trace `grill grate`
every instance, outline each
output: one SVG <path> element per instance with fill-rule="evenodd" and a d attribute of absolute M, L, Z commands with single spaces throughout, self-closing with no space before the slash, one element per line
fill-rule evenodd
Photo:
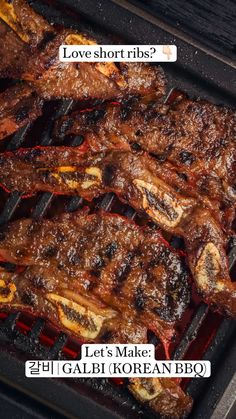
<path fill-rule="evenodd" d="M 15 348 L 36 358 L 46 359 L 67 358 L 79 358 L 80 342 L 67 337 L 66 333 L 60 333 L 43 319 L 17 313 L 0 313 L 0 338 L 1 346 L 10 344 Z M 172 358 L 176 359 L 203 356 L 204 352 L 208 359 L 215 361 L 216 355 L 222 353 L 222 349 L 233 342 L 232 335 L 236 328 L 231 320 L 222 320 L 221 316 L 210 312 L 208 306 L 203 303 L 198 304 L 194 303 L 185 324 L 186 327 L 181 329 L 181 340 L 172 347 Z M 101 389 L 99 394 L 104 393 L 117 402 L 120 410 L 120 403 L 126 403 L 128 408 L 123 417 L 142 417 L 151 418 L 152 414 L 146 411 L 144 407 L 140 407 L 122 387 L 117 390 L 113 386 L 109 386 L 101 380 L 95 379 L 83 379 L 81 380 L 69 380 L 79 382 L 89 388 L 90 402 L 95 390 Z M 50 193 L 42 193 L 32 200 L 28 200 L 28 209 L 32 218 L 39 218 L 44 216 L 49 212 L 53 213 L 55 205 L 55 200 L 59 199 L 64 210 L 71 212 L 81 208 L 85 203 L 81 197 L 63 198 L 56 197 Z M 51 145 L 53 141 L 51 134 L 54 121 L 61 116 L 66 114 L 73 108 L 74 104 L 72 100 L 63 100 L 56 103 L 49 103 L 44 113 L 49 112 L 50 116 L 45 127 L 40 129 L 40 138 L 36 141 L 43 146 Z M 5 203 L 0 214 L 0 226 L 20 216 L 25 215 L 25 205 L 19 193 L 14 192 L 7 196 L 2 192 Z M 118 208 L 119 212 L 131 219 L 138 217 L 132 207 L 121 205 L 114 194 L 110 193 L 95 201 L 92 209 L 96 211 L 100 209 L 111 211 Z M 28 124 L 16 133 L 6 144 L 5 150 L 14 150 L 21 146 L 28 146 L 30 137 L 34 131 L 35 124 Z M 193 380 L 184 384 L 196 400 L 201 398 L 204 386 Z M 234 245 L 229 255 L 231 268 L 236 260 L 236 248 Z M 77 137 L 70 145 L 75 146 L 80 144 L 81 139 Z M 173 84 L 178 85 L 172 73 L 170 79 Z M 150 341 L 155 342 L 157 346 L 161 344 L 152 336 Z M 113 408 L 112 406 L 108 418 L 117 417 L 113 415 Z M 204 335 L 204 329 L 211 332 L 210 337 Z M 172 88 L 166 98 L 169 99 L 173 90 Z M 197 89 L 194 85 L 194 94 Z M 0 364 L 2 355 L 0 351 Z M 81 393 L 84 389 L 79 387 Z M 185 87 L 185 82 L 180 85 Z M 53 108 L 53 113 L 48 111 Z M 197 350 L 194 346 L 200 346 Z M 206 88 L 202 86 L 200 90 Z M 14 268 L 8 264 L 9 268 Z"/>
<path fill-rule="evenodd" d="M 34 319 L 32 326 L 26 330 L 22 328 L 21 313 L 11 313 L 2 320 L 0 327 L 0 338 L 1 342 L 6 342 L 13 343 L 15 348 L 28 353 L 35 358 L 48 359 L 79 358 L 80 349 L 80 343 L 75 341 L 74 344 L 74 351 L 70 349 L 70 340 L 65 333 L 59 333 L 50 343 L 43 339 L 44 331 L 48 326 L 47 322 L 40 318 Z M 182 334 L 180 342 L 174 349 L 172 355 L 172 359 L 180 359 L 186 357 L 192 344 L 199 336 L 201 329 L 204 325 L 210 310 L 206 304 L 202 303 L 192 310 L 190 322 Z M 99 210 L 110 211 L 115 205 L 122 214 L 133 220 L 138 215 L 131 207 L 122 205 L 117 199 L 113 193 L 109 193 L 96 201 L 93 208 L 95 211 Z M 54 194 L 45 192 L 37 195 L 34 207 L 31 207 L 31 214 L 33 218 L 39 218 L 45 216 L 48 210 L 52 211 L 54 207 Z M 0 215 L 0 226 L 15 218 L 16 213 L 22 202 L 21 194 L 14 192 L 10 194 Z M 73 102 L 62 101 L 57 107 L 47 128 L 43 130 L 40 139 L 41 145 L 48 145 L 52 144 L 51 131 L 53 123 L 58 117 L 67 113 L 73 107 Z M 12 150 L 19 146 L 24 146 L 25 140 L 30 134 L 33 125 L 26 127 L 14 135 L 7 145 L 7 149 Z M 65 211 L 74 211 L 86 204 L 81 197 L 66 198 Z M 70 146 L 76 146 L 78 141 L 77 136 Z M 159 339 L 154 339 L 156 344 L 160 345 Z M 173 88 L 166 98 L 169 100 Z M 221 318 L 217 319 L 220 323 Z"/>

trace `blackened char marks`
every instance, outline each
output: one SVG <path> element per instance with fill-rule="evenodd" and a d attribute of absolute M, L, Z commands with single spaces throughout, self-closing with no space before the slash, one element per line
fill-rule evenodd
<path fill-rule="evenodd" d="M 113 292 L 115 293 L 119 292 L 122 286 L 122 285 L 127 278 L 131 271 L 131 262 L 135 255 L 135 252 L 129 252 L 125 257 L 117 270 L 114 275 L 115 279 L 114 283 Z"/>
<path fill-rule="evenodd" d="M 232 199 L 231 191 L 236 182 L 236 172 L 234 167 L 235 155 L 235 137 L 236 115 L 235 110 L 199 100 L 195 101 L 185 98 L 169 106 L 158 103 L 145 109 L 142 105 L 137 106 L 137 103 L 130 107 L 108 104 L 103 118 L 99 119 L 94 127 L 90 127 L 89 133 L 85 135 L 92 150 L 97 151 L 111 150 L 115 148 L 120 149 L 138 151 L 146 150 L 163 168 L 163 177 L 182 192 L 195 194 L 199 198 L 205 198 L 227 201 Z M 75 112 L 73 116 L 73 126 L 70 126 L 69 132 L 75 134 L 87 129 L 83 119 Z M 200 187 L 204 177 L 211 178 L 211 189 L 203 191 Z M 186 175 L 188 179 L 184 183 L 178 174 L 175 179 L 171 170 Z"/>
<path fill-rule="evenodd" d="M 29 85 L 25 83 L 20 84 L 20 83 L 10 87 L 2 93 L 0 95 L 0 140 L 14 133 L 21 127 L 25 125 L 29 122 L 34 121 L 37 117 L 41 115 L 42 105 L 42 100 L 35 94 L 33 89 Z"/>
<path fill-rule="evenodd" d="M 35 158 L 41 156 L 43 154 L 43 150 L 38 147 L 37 147 L 24 151 L 22 149 L 22 154 L 19 153 L 19 155 L 23 160 L 27 162 L 32 162 L 32 164 L 35 160 Z"/>
<path fill-rule="evenodd" d="M 73 125 L 73 119 L 71 118 L 64 118 L 61 123 L 60 125 L 60 129 L 59 129 L 57 134 L 58 134 L 59 137 L 64 137 L 65 135 L 70 129 Z"/>
<path fill-rule="evenodd" d="M 21 298 L 22 303 L 26 305 L 27 306 L 33 306 L 35 305 L 37 301 L 37 297 L 36 293 L 32 292 L 29 288 L 22 293 Z"/>
<path fill-rule="evenodd" d="M 98 270 L 103 268 L 104 266 L 105 268 L 106 263 L 104 259 L 98 254 L 96 254 L 93 258 L 91 262 L 92 266 L 93 269 Z"/>
<path fill-rule="evenodd" d="M 93 125 L 95 124 L 103 118 L 106 112 L 105 109 L 93 109 L 93 110 L 87 113 L 86 112 L 86 116 L 85 121 L 87 125 Z"/>
<path fill-rule="evenodd" d="M 178 292 L 178 297 L 186 291 L 189 296 L 189 291 L 185 269 L 179 257 L 164 245 L 157 232 L 146 228 L 137 227 L 133 222 L 118 215 L 106 214 L 94 214 L 88 215 L 80 211 L 79 213 L 64 214 L 58 218 L 41 220 L 36 229 L 31 231 L 30 235 L 25 234 L 31 224 L 31 220 L 22 220 L 14 222 L 9 226 L 7 236 L 1 241 L 0 252 L 7 258 L 21 264 L 29 266 L 25 275 L 23 290 L 28 289 L 33 291 L 38 297 L 38 303 L 44 313 L 43 301 L 48 288 L 55 294 L 60 295 L 64 290 L 71 295 L 82 295 L 86 292 L 91 301 L 98 298 L 102 301 L 129 318 L 140 316 L 140 320 L 145 323 L 159 324 L 160 316 L 152 310 L 154 303 L 167 311 L 169 300 L 171 304 L 170 313 L 167 320 L 163 314 L 162 319 L 172 322 L 182 315 L 182 308 L 188 306 L 188 299 L 181 301 L 173 296 Z M 152 273 L 152 281 L 149 281 L 149 273 Z M 170 300 L 166 297 L 170 293 Z"/>
<path fill-rule="evenodd" d="M 41 275 L 33 275 L 31 279 L 30 280 L 32 284 L 33 288 L 34 286 L 35 288 L 40 290 L 41 289 L 47 289 L 47 282 L 45 278 Z"/>
<path fill-rule="evenodd" d="M 92 331 L 96 331 L 96 326 L 92 319 L 85 316 L 84 316 L 76 311 L 74 309 L 62 304 L 60 304 L 63 311 L 65 313 L 67 318 L 76 324 L 77 323 L 79 323 L 85 327 Z"/>
<path fill-rule="evenodd" d="M 58 248 L 56 246 L 52 245 L 49 244 L 49 245 L 44 248 L 43 253 L 43 257 L 47 259 L 49 259 L 56 256 L 58 252 Z"/>
<path fill-rule="evenodd" d="M 184 150 L 180 152 L 179 156 L 181 163 L 185 164 L 185 165 L 189 166 L 194 162 L 195 158 L 193 154 L 187 151 L 184 151 Z"/>
<path fill-rule="evenodd" d="M 152 192 L 145 189 L 145 193 L 149 204 L 150 204 L 151 207 L 153 207 L 163 213 L 167 215 L 170 220 L 172 220 L 176 219 L 178 215 L 174 209 L 174 208 L 169 205 L 160 197 L 155 196 Z"/>
<path fill-rule="evenodd" d="M 43 51 L 48 43 L 49 42 L 50 42 L 54 39 L 56 35 L 55 32 L 51 31 L 46 31 L 44 34 L 44 35 L 40 42 L 38 43 L 37 48 L 39 51 Z"/>
<path fill-rule="evenodd" d="M 118 248 L 118 243 L 117 243 L 113 241 L 114 242 L 110 242 L 106 247 L 104 253 L 107 258 L 110 259 L 113 257 Z"/>
<path fill-rule="evenodd" d="M 137 287 L 137 289 L 134 297 L 134 301 L 135 307 L 138 312 L 144 310 L 145 306 L 145 302 L 146 300 L 145 296 L 144 291 L 141 287 Z"/>

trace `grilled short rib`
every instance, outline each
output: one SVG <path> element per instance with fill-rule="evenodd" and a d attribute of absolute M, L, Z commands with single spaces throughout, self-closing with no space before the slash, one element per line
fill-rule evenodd
<path fill-rule="evenodd" d="M 164 171 L 163 167 L 153 158 L 145 153 L 141 153 L 113 151 L 105 153 L 81 155 L 81 149 L 70 147 L 48 147 L 41 150 L 40 148 L 20 150 L 12 153 L 5 153 L 1 154 L 0 179 L 1 184 L 9 191 L 17 190 L 28 195 L 40 191 L 56 192 L 60 194 L 79 195 L 88 200 L 108 192 L 115 192 L 123 202 L 128 203 L 141 213 L 145 213 L 166 231 L 184 237 L 190 267 L 198 289 L 208 303 L 215 305 L 221 310 L 233 316 L 236 314 L 236 295 L 235 284 L 230 279 L 226 254 L 226 247 L 227 237 L 213 212 L 203 206 L 202 202 L 185 193 L 179 193 L 174 186 L 173 179 L 170 171 Z"/>
<path fill-rule="evenodd" d="M 132 97 L 146 97 L 146 100 L 162 97 L 165 92 L 165 79 L 164 74 L 161 68 L 156 66 L 151 66 L 146 63 L 120 63 L 119 67 L 113 63 L 72 63 L 60 62 L 58 56 L 58 51 L 61 44 L 70 44 L 71 40 L 75 43 L 90 43 L 88 39 L 80 34 L 71 34 L 71 31 L 66 30 L 60 33 L 57 33 L 53 39 L 49 41 L 41 51 L 36 50 L 28 63 L 23 69 L 21 78 L 30 82 L 39 94 L 41 96 L 46 99 L 69 97 L 76 100 L 87 99 L 115 100 L 129 99 Z"/>
<path fill-rule="evenodd" d="M 45 38 L 47 34 L 53 31 L 52 27 L 44 18 L 34 11 L 34 9 L 30 6 L 26 0 L 1 0 L 0 5 L 0 17 L 18 36 L 21 40 L 33 47 L 40 44 Z"/>
<path fill-rule="evenodd" d="M 48 23 L 44 18 L 36 13 L 28 4 L 26 0 L 13 0 L 9 1 L 5 0 L 1 0 L 0 5 L 0 33 L 1 37 L 0 66 L 0 77 L 5 77 L 19 79 L 23 69 L 28 63 L 32 59 L 32 55 L 34 51 L 42 48 L 54 34 L 53 26 Z"/>
<path fill-rule="evenodd" d="M 83 340 L 104 343 L 147 343 L 147 331 L 151 330 L 158 335 L 165 344 L 173 336 L 175 320 L 180 319 L 189 302 L 190 292 L 186 269 L 178 255 L 167 244 L 155 229 L 136 226 L 133 222 L 118 215 L 103 213 L 88 215 L 84 209 L 78 213 L 64 214 L 54 219 L 34 221 L 27 219 L 11 223 L 1 235 L 1 257 L 21 265 L 28 265 L 25 270 L 18 273 L 1 272 L 0 293 L 0 306 L 6 310 L 13 309 L 29 311 L 46 318 L 56 324 L 60 329 L 78 336 Z M 180 418 L 190 411 L 192 403 L 191 398 L 183 392 L 178 384 L 169 378 L 130 379 L 129 388 L 133 395 L 163 417 Z"/>
<path fill-rule="evenodd" d="M 26 64 L 30 50 L 26 44 L 19 38 L 11 28 L 0 19 L 0 36 L 1 40 L 0 59 L 0 78 L 17 78 L 21 73 L 22 69 Z"/>
<path fill-rule="evenodd" d="M 41 17 L 31 16 L 31 20 L 24 19 L 18 5 L 25 2 L 16 0 L 12 3 L 5 2 L 7 9 L 13 7 L 13 3 L 19 18 L 16 22 L 9 20 L 9 15 L 5 16 L 0 8 L 0 15 L 18 31 L 23 40 L 8 26 L 0 19 L 0 34 L 3 40 L 3 47 L 0 52 L 0 77 L 27 80 L 22 86 L 22 91 L 19 85 L 14 92 L 12 87 L 2 94 L 0 98 L 0 107 L 2 101 L 4 108 L 1 113 L 1 124 L 0 139 L 9 135 L 29 121 L 39 116 L 42 103 L 36 96 L 39 96 L 44 99 L 56 99 L 66 97 L 77 99 L 98 99 L 102 100 L 114 98 L 119 99 L 144 96 L 157 97 L 162 96 L 165 91 L 165 82 L 162 70 L 157 67 L 152 67 L 144 63 L 121 63 L 120 69 L 114 63 L 101 64 L 79 63 L 81 64 L 67 63 L 62 64 L 58 60 L 58 49 L 61 43 L 74 36 L 82 42 L 86 42 L 86 38 L 79 34 L 74 35 L 67 31 L 57 33 L 52 26 L 47 23 L 41 25 Z M 16 121 L 14 115 L 14 107 L 23 109 Z M 26 116 L 23 108 L 28 109 L 28 104 L 32 110 Z M 21 25 L 24 30 L 25 38 L 20 30 Z M 7 113 L 13 111 L 13 115 L 9 118 Z M 37 36 L 38 24 L 41 28 Z M 25 100 L 30 103 L 24 105 Z M 28 37 L 32 32 L 32 38 Z"/>
<path fill-rule="evenodd" d="M 103 343 L 147 343 L 147 329 L 155 330 L 155 322 L 148 316 L 154 303 L 158 305 L 161 313 L 161 306 L 164 314 L 166 307 L 179 307 L 174 317 L 180 317 L 183 309 L 187 306 L 189 298 L 189 288 L 184 267 L 178 256 L 168 248 L 156 231 L 138 228 L 132 222 L 121 217 L 108 214 L 88 215 L 84 213 L 65 215 L 57 219 L 40 221 L 22 220 L 9 226 L 6 239 L 1 242 L 6 245 L 5 256 L 9 245 L 16 253 L 11 259 L 33 263 L 22 273 L 10 273 L 0 269 L 0 304 L 3 309 L 27 310 L 49 319 L 61 329 L 87 340 Z M 180 418 L 190 411 L 192 403 L 191 398 L 183 392 L 178 384 L 169 378 L 130 379 L 129 389 L 138 400 L 145 403 L 162 417 Z M 158 311 L 153 310 L 153 319 L 157 319 L 166 326 L 164 339 L 170 337 L 171 323 L 160 318 Z M 60 255 L 47 248 L 46 254 L 45 240 L 60 248 Z M 118 274 L 119 289 L 113 288 L 111 282 Z M 134 251 L 134 259 L 126 266 L 127 258 Z M 62 253 L 64 267 L 60 265 Z M 139 251 L 143 251 L 143 257 L 139 256 Z M 23 256 L 26 247 L 29 252 Z M 124 293 L 127 297 L 124 305 Z M 104 295 L 100 288 L 104 287 Z M 16 248 L 19 239 L 18 252 Z M 110 291 L 111 299 L 107 296 Z M 37 250 L 36 242 L 40 246 Z M 177 296 L 181 291 L 181 297 Z M 50 240 L 48 235 L 50 230 Z"/>
<path fill-rule="evenodd" d="M 0 94 L 0 140 L 16 132 L 19 128 L 36 119 L 41 115 L 41 113 L 43 102 L 38 96 L 32 89 L 32 88 L 25 83 L 19 83 L 9 88 Z"/>
<path fill-rule="evenodd" d="M 116 311 L 126 314 L 127 318 L 135 317 L 148 328 L 152 328 L 165 339 L 172 334 L 173 322 L 180 319 L 189 302 L 189 287 L 185 268 L 180 258 L 168 245 L 157 231 L 146 227 L 140 228 L 131 221 L 121 216 L 104 213 L 88 215 L 85 211 L 77 213 L 67 214 L 51 220 L 33 221 L 29 219 L 17 221 L 10 224 L 2 237 L 0 244 L 0 257 L 19 265 L 29 266 L 30 270 L 19 285 L 15 303 L 27 304 L 27 300 L 32 302 L 28 305 L 38 313 L 48 313 L 43 303 L 48 294 L 53 299 L 55 294 L 60 294 L 66 298 L 70 296 L 78 300 L 80 294 L 90 296 L 101 301 Z M 101 337 L 101 330 L 94 330 L 91 338 Z M 56 321 L 55 314 L 51 316 Z"/>
<path fill-rule="evenodd" d="M 136 149 L 142 149 L 153 154 L 160 163 L 169 162 L 176 168 L 177 175 L 185 181 L 182 186 L 190 187 L 198 197 L 211 203 L 213 199 L 228 204 L 236 201 L 236 111 L 223 106 L 218 106 L 208 102 L 197 100 L 191 100 L 186 98 L 170 106 L 158 104 L 150 109 L 136 109 L 128 106 L 111 104 L 106 106 L 85 111 L 75 112 L 68 116 L 63 117 L 56 123 L 54 133 L 56 137 L 63 137 L 67 135 L 82 135 L 94 152 L 100 152 L 115 149 L 123 150 Z"/>
<path fill-rule="evenodd" d="M 51 99 L 68 97 L 76 100 L 87 99 L 119 99 L 128 98 L 132 96 L 157 98 L 163 96 L 165 92 L 165 80 L 163 72 L 159 67 L 153 67 L 146 63 L 120 63 L 119 67 L 113 63 L 63 63 L 59 61 L 58 52 L 60 44 L 95 44 L 97 42 L 80 33 L 72 32 L 68 30 L 59 30 L 50 24 L 43 18 L 35 13 L 24 0 L 14 0 L 10 2 L 3 0 L 0 10 L 0 16 L 12 30 L 5 28 L 4 23 L 0 24 L 0 29 L 7 45 L 8 36 L 11 42 L 11 50 L 5 51 L 7 60 L 0 64 L 0 75 L 6 77 L 14 77 L 31 82 L 32 87 L 45 99 Z M 16 59 L 19 54 L 19 60 Z"/>

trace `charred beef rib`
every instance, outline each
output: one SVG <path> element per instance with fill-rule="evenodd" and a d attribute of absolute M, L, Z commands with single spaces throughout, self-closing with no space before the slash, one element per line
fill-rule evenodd
<path fill-rule="evenodd" d="M 4 0 L 0 0 L 0 17 L 4 20 L 8 27 L 2 22 L 0 28 L 6 44 L 9 37 L 12 46 L 11 50 L 5 51 L 7 59 L 0 64 L 0 73 L 2 77 L 13 77 L 24 80 L 29 81 L 34 89 L 45 99 L 69 97 L 76 100 L 87 99 L 117 99 L 130 98 L 130 96 L 158 98 L 165 94 L 165 80 L 161 68 L 151 66 L 145 63 L 122 63 L 118 66 L 113 63 L 63 63 L 59 61 L 58 52 L 60 44 L 93 44 L 97 42 L 79 33 L 73 33 L 69 30 L 58 31 L 32 10 L 24 0 L 14 0 L 10 2 Z M 20 61 L 16 60 L 19 53 Z"/>
<path fill-rule="evenodd" d="M 79 326 L 69 321 L 65 313 L 61 311 L 60 298 L 68 298 L 78 302 L 81 295 L 94 299 L 94 306 L 98 299 L 113 310 L 111 318 L 116 317 L 115 312 L 124 314 L 124 319 L 131 318 L 151 329 L 165 340 L 173 335 L 173 325 L 176 320 L 180 319 L 189 302 L 189 288 L 186 271 L 180 258 L 168 245 L 155 229 L 140 227 L 124 217 L 105 213 L 89 215 L 85 211 L 77 213 L 67 214 L 51 220 L 34 221 L 29 219 L 12 222 L 1 235 L 0 250 L 0 257 L 15 264 L 29 267 L 20 278 L 18 274 L 15 282 L 16 292 L 10 301 L 10 305 L 20 304 L 31 309 L 38 314 L 45 315 L 55 323 L 61 320 L 62 326 L 66 327 L 86 338 L 101 339 L 101 335 L 109 331 L 110 318 L 99 323 L 99 327 L 90 332 L 86 330 L 80 332 Z M 132 340 L 138 341 L 139 337 L 134 335 Z M 54 303 L 48 305 L 46 301 Z"/>
<path fill-rule="evenodd" d="M 0 104 L 6 102 L 1 113 L 1 123 L 0 140 L 14 132 L 20 127 L 39 116 L 42 103 L 37 97 L 37 95 L 45 99 L 54 99 L 68 97 L 76 100 L 87 99 L 114 99 L 118 100 L 145 97 L 145 101 L 164 96 L 165 90 L 165 80 L 162 70 L 157 67 L 153 67 L 145 63 L 121 63 L 119 67 L 112 63 L 61 63 L 58 59 L 58 48 L 63 43 L 88 44 L 96 42 L 83 35 L 66 30 L 58 31 L 40 16 L 23 0 L 14 0 L 10 2 L 4 0 L 0 0 L 0 27 L 0 33 L 2 41 L 2 47 L 0 53 L 0 77 L 26 80 L 21 90 L 19 86 L 14 93 L 14 88 L 4 92 L 0 98 Z M 21 109 L 28 108 L 28 104 L 32 108 L 31 112 L 19 112 L 19 117 L 15 120 L 14 113 Z M 25 101 L 30 102 L 24 105 Z"/>
<path fill-rule="evenodd" d="M 46 40 L 50 38 L 54 31 L 52 26 L 47 22 L 31 8 L 25 0 L 16 0 L 10 1 L 4 0 L 0 0 L 0 33 L 1 39 L 0 62 L 0 77 L 19 79 L 23 69 L 30 59 L 33 51 L 36 47 L 44 44 Z"/>
<path fill-rule="evenodd" d="M 51 220 L 21 220 L 8 225 L 5 238 L 2 231 L 1 255 L 14 262 L 29 265 L 20 273 L 12 273 L 0 270 L 0 304 L 3 309 L 23 309 L 45 317 L 67 332 L 74 334 L 87 341 L 118 343 L 147 343 L 147 329 L 155 331 L 164 342 L 172 336 L 175 319 L 180 318 L 189 301 L 189 288 L 186 271 L 178 255 L 168 247 L 157 231 L 147 228 L 141 228 L 123 217 L 104 213 L 89 215 L 84 211 L 77 214 L 67 214 Z M 165 417 L 178 418 L 190 411 L 192 399 L 182 391 L 179 385 L 170 379 L 165 378 L 139 379 L 130 379 L 129 388 L 137 399 L 148 404 L 153 410 Z"/>
<path fill-rule="evenodd" d="M 226 254 L 226 248 L 227 236 L 223 233 L 222 228 L 213 213 L 198 200 L 187 194 L 179 193 L 173 185 L 169 170 L 165 173 L 162 166 L 153 158 L 145 153 L 141 153 L 113 151 L 105 153 L 82 155 L 80 148 L 66 147 L 50 147 L 46 148 L 27 149 L 1 154 L 0 181 L 6 190 L 11 191 L 17 190 L 28 195 L 40 191 L 48 191 L 71 195 L 79 195 L 88 200 L 108 192 L 115 192 L 121 200 L 129 204 L 139 211 L 146 214 L 166 231 L 184 237 L 190 266 L 197 287 L 208 303 L 215 305 L 224 312 L 236 316 L 236 291 L 235 284 L 230 279 Z"/>
<path fill-rule="evenodd" d="M 30 49 L 27 44 L 24 43 L 7 24 L 0 19 L 0 35 L 1 39 L 0 60 L 0 78 L 11 78 L 16 79 L 20 76 L 22 69 L 26 64 L 30 54 Z M 1 11 L 1 5 L 0 7 L 0 13 Z"/>
<path fill-rule="evenodd" d="M 11 273 L 0 270 L 0 305 L 4 310 L 21 309 L 43 316 L 66 331 L 88 341 L 116 343 L 147 343 L 147 330 L 152 330 L 166 343 L 174 333 L 174 321 L 180 318 L 189 302 L 190 291 L 185 268 L 179 256 L 170 249 L 157 231 L 146 227 L 140 228 L 131 221 L 120 216 L 104 213 L 89 215 L 84 211 L 77 214 L 66 214 L 52 220 L 21 220 L 11 223 L 1 235 L 1 257 L 21 265 L 29 265 L 20 273 Z M 190 411 L 192 403 L 191 398 L 183 392 L 179 385 L 169 378 L 130 379 L 129 388 L 133 395 L 163 417 L 180 418 Z"/>
<path fill-rule="evenodd" d="M 0 0 L 0 18 L 18 35 L 19 39 L 33 47 L 39 44 L 43 41 L 48 33 L 53 31 L 52 26 L 41 16 L 36 13 L 33 8 L 31 8 L 27 1 L 23 0 Z"/>
<path fill-rule="evenodd" d="M 21 127 L 34 120 L 41 115 L 41 113 L 43 102 L 26 83 L 19 83 L 9 88 L 0 94 L 0 140 L 11 134 L 15 132 Z"/>
<path fill-rule="evenodd" d="M 177 186 L 183 189 L 187 189 L 188 193 L 193 192 L 198 199 L 204 200 L 204 204 L 211 205 L 213 209 L 217 201 L 227 206 L 235 205 L 236 199 L 236 111 L 223 106 L 218 106 L 205 101 L 184 99 L 171 106 L 158 104 L 149 109 L 137 109 L 123 105 L 110 104 L 106 106 L 86 111 L 75 112 L 68 116 L 62 117 L 55 125 L 54 135 L 59 138 L 68 135 L 82 135 L 93 152 L 101 152 L 113 149 L 127 150 L 140 148 L 154 155 L 160 163 L 169 162 L 176 168 L 177 178 L 186 180 L 180 186 L 180 180 Z"/>
<path fill-rule="evenodd" d="M 59 286 L 52 269 L 46 269 L 43 276 L 41 271 L 37 271 L 36 266 L 32 265 L 22 274 L 12 274 L 0 268 L 0 305 L 2 309 L 9 310 L 27 310 L 51 320 L 57 326 L 74 335 L 82 335 L 83 339 L 103 343 L 133 343 L 147 343 L 147 328 L 139 317 L 130 317 L 130 311 L 123 311 L 122 307 L 113 309 L 95 298 L 90 295 L 81 295 L 74 286 L 75 280 L 72 287 L 68 279 Z M 163 418 L 179 419 L 184 417 L 190 412 L 192 405 L 191 397 L 187 395 L 175 381 L 168 378 L 135 378 L 129 380 L 129 389 L 136 399 L 146 404 Z M 163 276 L 162 283 L 166 281 Z M 119 295 L 115 298 L 119 301 Z M 183 288 L 184 293 L 188 292 Z"/>

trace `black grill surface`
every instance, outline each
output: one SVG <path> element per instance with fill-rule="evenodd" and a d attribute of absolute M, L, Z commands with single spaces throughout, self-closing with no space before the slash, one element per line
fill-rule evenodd
<path fill-rule="evenodd" d="M 61 359 L 79 356 L 78 345 L 64 334 L 56 331 L 42 319 L 28 319 L 20 313 L 11 313 L 0 320 L 0 413 L 5 411 L 14 417 L 15 412 L 22 412 L 21 417 L 26 418 L 30 417 L 55 418 L 70 417 L 81 418 L 152 418 L 153 414 L 144 407 L 139 405 L 127 391 L 124 383 L 119 385 L 100 379 L 59 380 L 43 379 L 34 380 L 24 377 L 24 360 L 29 359 Z M 233 91 L 229 89 L 229 83 L 233 68 L 220 61 L 212 76 L 211 70 L 215 64 L 215 58 L 205 56 L 202 51 L 177 38 L 150 22 L 107 0 L 96 2 L 66 0 L 54 4 L 33 2 L 33 6 L 50 20 L 94 34 L 98 34 L 99 39 L 112 42 L 114 34 L 122 39 L 125 35 L 127 42 L 142 43 L 175 43 L 181 51 L 180 58 L 177 64 L 164 65 L 169 81 L 169 93 L 175 88 L 184 90 L 191 96 L 202 96 L 217 103 L 232 104 L 235 99 Z M 194 397 L 195 403 L 190 418 L 210 418 L 220 400 L 226 410 L 228 399 L 224 400 L 223 394 L 233 377 L 235 367 L 234 363 L 236 355 L 235 324 L 231 319 L 221 320 L 220 316 L 210 313 L 207 304 L 201 303 L 196 309 L 191 321 L 184 333 L 180 342 L 173 352 L 172 357 L 177 360 L 185 357 L 198 340 L 204 328 L 216 317 L 218 327 L 216 333 L 212 333 L 212 339 L 203 357 L 212 361 L 212 377 L 208 379 L 196 379 L 187 383 L 187 391 Z M 64 211 L 74 211 L 83 206 L 84 202 L 80 197 L 66 198 L 58 198 L 49 193 L 38 194 L 34 199 L 22 200 L 20 194 L 14 192 L 9 195 L 1 191 L 0 200 L 0 226 L 20 216 L 30 216 L 37 218 L 56 212 L 58 208 Z M 16 133 L 6 144 L 6 150 L 13 150 L 21 146 L 27 146 L 33 142 L 46 146 L 52 144 L 51 130 L 55 119 L 69 112 L 75 104 L 69 100 L 46 103 L 43 116 L 36 122 L 37 136 L 35 125 L 29 124 Z M 138 217 L 133 209 L 127 206 L 121 206 L 113 194 L 108 194 L 94 202 L 93 211 L 101 208 L 107 211 L 117 208 L 124 215 L 131 218 Z M 232 246 L 229 256 L 231 268 L 234 264 L 236 259 L 236 247 Z M 70 145 L 74 146 L 79 145 L 80 138 L 76 138 Z M 42 337 L 47 335 L 50 329 L 48 344 Z M 77 13 L 84 18 L 77 23 Z M 189 58 L 184 65 L 184 55 Z M 195 59 L 198 52 L 198 61 L 197 66 Z M 15 268 L 8 263 L 9 270 Z"/>

